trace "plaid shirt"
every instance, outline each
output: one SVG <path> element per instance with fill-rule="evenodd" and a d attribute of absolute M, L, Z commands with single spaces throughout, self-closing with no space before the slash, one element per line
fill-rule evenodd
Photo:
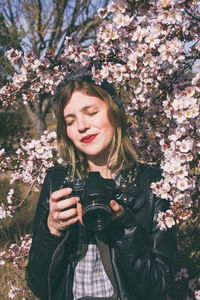
<path fill-rule="evenodd" d="M 98 248 L 96 244 L 88 244 L 88 250 L 84 258 L 79 261 L 75 269 L 74 276 L 73 290 L 74 300 L 77 300 L 83 297 L 89 296 L 92 297 L 98 297 L 104 299 L 108 297 L 112 297 L 113 293 L 113 288 L 111 283 L 105 272 L 102 262 L 100 258 L 100 254 Z"/>
<path fill-rule="evenodd" d="M 91 300 L 90 297 L 92 297 L 106 300 L 107 299 L 113 299 L 113 295 L 114 291 L 113 287 L 104 269 L 100 256 L 99 250 L 96 244 L 89 244 L 88 249 L 86 254 L 78 263 L 75 269 L 74 275 L 73 290 L 74 300 Z M 117 189 L 120 187 L 120 182 L 119 171 L 113 178 L 115 181 Z M 128 177 L 129 181 L 132 177 L 132 172 Z M 80 238 L 82 238 L 80 232 L 79 230 Z M 127 181 L 126 184 L 127 186 Z M 85 239 L 85 238 L 80 241 Z"/>

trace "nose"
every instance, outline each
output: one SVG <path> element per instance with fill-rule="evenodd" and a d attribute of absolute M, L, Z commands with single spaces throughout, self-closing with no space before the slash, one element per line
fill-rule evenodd
<path fill-rule="evenodd" d="M 86 118 L 82 117 L 80 119 L 79 117 L 77 124 L 78 122 L 77 128 L 78 126 L 78 131 L 82 133 L 83 132 L 84 132 L 88 129 L 89 129 L 90 126 L 89 125 L 88 120 L 87 122 Z"/>

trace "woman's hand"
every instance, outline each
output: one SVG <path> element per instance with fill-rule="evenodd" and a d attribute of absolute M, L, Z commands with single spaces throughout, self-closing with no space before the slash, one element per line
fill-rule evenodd
<path fill-rule="evenodd" d="M 124 210 L 124 208 L 120 205 L 119 205 L 117 201 L 113 200 L 111 200 L 110 203 L 111 208 L 113 212 L 113 220 L 117 218 L 118 217 L 119 217 L 123 214 Z"/>
<path fill-rule="evenodd" d="M 62 235 L 62 231 L 65 230 L 71 225 L 78 221 L 79 219 L 77 211 L 77 204 L 80 199 L 77 197 L 72 197 L 62 200 L 60 199 L 71 194 L 72 190 L 71 188 L 64 188 L 66 189 L 61 189 L 56 191 L 52 193 L 49 201 L 50 209 L 49 215 L 47 220 L 47 224 L 50 232 L 55 235 L 60 236 Z"/>

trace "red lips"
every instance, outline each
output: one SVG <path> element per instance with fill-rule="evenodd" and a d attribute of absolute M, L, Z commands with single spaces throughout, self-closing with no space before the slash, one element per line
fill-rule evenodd
<path fill-rule="evenodd" d="M 89 143 L 94 140 L 97 135 L 98 134 L 89 134 L 91 135 L 84 136 L 81 140 L 81 142 L 85 143 Z"/>

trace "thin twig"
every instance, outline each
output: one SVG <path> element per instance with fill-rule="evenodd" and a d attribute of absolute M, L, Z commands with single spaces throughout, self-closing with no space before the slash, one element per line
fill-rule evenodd
<path fill-rule="evenodd" d="M 23 87 L 21 87 L 17 89 L 9 94 L 10 96 L 20 91 Z M 30 85 L 36 81 L 39 77 L 38 76 L 34 78 L 30 83 Z"/>
<path fill-rule="evenodd" d="M 26 201 L 28 197 L 31 193 L 32 189 L 36 182 L 42 168 L 43 168 L 44 164 L 42 164 L 39 169 L 38 171 L 35 179 L 32 183 L 26 195 L 17 206 L 13 207 L 12 210 L 14 210 L 21 206 L 23 203 L 24 202 Z"/>

